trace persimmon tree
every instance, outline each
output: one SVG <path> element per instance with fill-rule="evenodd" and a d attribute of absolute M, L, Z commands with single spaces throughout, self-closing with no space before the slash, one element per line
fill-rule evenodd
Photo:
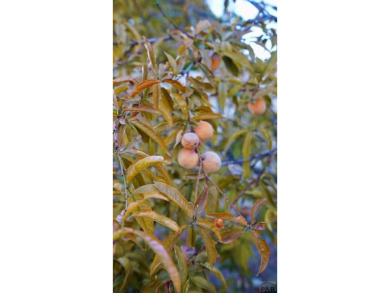
<path fill-rule="evenodd" d="M 212 15 L 203 1 L 173 1 L 163 2 L 114 0 L 113 156 L 114 160 L 113 209 L 113 279 L 114 292 L 222 292 L 238 290 L 237 285 L 226 279 L 221 271 L 222 267 L 252 275 L 261 274 L 266 268 L 271 253 L 265 237 L 276 244 L 276 93 L 276 31 L 268 26 L 277 20 L 267 12 L 267 4 L 250 1 L 259 12 L 256 18 L 246 21 L 228 13 L 220 19 Z M 269 57 L 263 60 L 257 57 L 253 48 L 242 39 L 254 26 L 263 30 L 255 42 L 269 51 Z M 248 271 L 247 263 L 253 252 L 253 247 L 258 258 L 258 272 Z M 216 285 L 210 281 L 211 274 L 220 280 Z M 227 13 L 229 4 L 226 0 L 225 7 Z"/>

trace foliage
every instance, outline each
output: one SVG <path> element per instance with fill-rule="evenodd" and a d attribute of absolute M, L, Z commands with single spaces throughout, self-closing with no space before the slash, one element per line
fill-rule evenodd
<path fill-rule="evenodd" d="M 113 95 L 114 149 L 114 247 L 114 292 L 224 292 L 245 289 L 246 284 L 242 282 L 241 287 L 224 277 L 222 269 L 237 270 L 242 277 L 257 274 L 247 270 L 253 247 L 260 257 L 257 262 L 259 275 L 266 269 L 270 253 L 267 240 L 276 243 L 276 85 L 276 32 L 266 25 L 277 20 L 265 11 L 264 4 L 257 4 L 258 16 L 254 19 L 247 21 L 227 15 L 219 19 L 212 15 L 203 1 L 175 1 L 163 2 L 114 0 L 114 91 Z M 183 134 L 194 129 L 199 121 L 207 121 L 214 129 L 213 137 L 196 148 L 196 152 L 214 151 L 222 157 L 222 168 L 210 175 L 205 172 L 200 158 L 196 169 L 188 171 L 177 164 L 177 154 L 182 147 L 180 143 Z M 263 33 L 255 42 L 265 47 L 267 41 L 270 45 L 270 58 L 263 60 L 255 56 L 253 48 L 243 41 L 243 36 L 254 26 L 262 28 Z M 260 98 L 266 102 L 266 111 L 262 114 L 251 114 L 249 103 Z M 220 282 L 210 282 L 211 276 L 216 277 Z"/>

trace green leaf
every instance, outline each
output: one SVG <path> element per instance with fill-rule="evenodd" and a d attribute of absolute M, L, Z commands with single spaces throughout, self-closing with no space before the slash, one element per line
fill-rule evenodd
<path fill-rule="evenodd" d="M 212 267 L 211 267 L 209 263 L 205 262 L 207 263 L 202 263 L 201 266 L 205 267 L 207 269 L 211 272 L 220 280 L 222 284 L 226 291 L 228 288 L 224 277 L 222 273 L 216 266 Z"/>
<path fill-rule="evenodd" d="M 226 152 L 229 148 L 231 144 L 235 141 L 236 141 L 239 136 L 248 132 L 248 130 L 246 129 L 242 129 L 240 130 L 239 130 L 235 132 L 231 135 L 229 137 L 226 144 L 225 143 L 224 151 Z"/>
<path fill-rule="evenodd" d="M 153 211 L 150 211 L 146 212 L 137 212 L 132 214 L 136 217 L 148 218 L 165 226 L 174 231 L 179 231 L 179 227 L 177 223 L 169 218 L 157 213 Z"/>
<path fill-rule="evenodd" d="M 179 247 L 175 246 L 174 249 L 175 253 L 178 263 L 178 267 L 181 277 L 181 283 L 183 284 L 186 282 L 188 274 L 187 269 L 187 261 L 186 257 Z"/>
<path fill-rule="evenodd" d="M 187 241 L 187 246 L 193 247 L 195 246 L 196 238 L 196 230 L 194 225 L 191 225 L 189 231 L 188 230 Z"/>
<path fill-rule="evenodd" d="M 220 81 L 218 85 L 218 101 L 221 108 L 221 112 L 223 112 L 225 107 L 227 95 L 227 86 L 224 82 Z"/>
<path fill-rule="evenodd" d="M 168 59 L 169 63 L 172 68 L 174 72 L 174 75 L 177 75 L 178 74 L 177 65 L 176 61 L 175 60 L 171 55 L 166 52 L 164 52 L 166 56 Z"/>
<path fill-rule="evenodd" d="M 251 209 L 251 224 L 253 224 L 255 222 L 257 214 L 258 214 L 265 203 L 267 199 L 265 198 L 255 201 Z"/>
<path fill-rule="evenodd" d="M 261 257 L 261 261 L 258 273 L 256 274 L 258 275 L 262 272 L 264 271 L 267 266 L 270 254 L 270 251 L 268 246 L 265 240 L 259 238 L 259 236 L 255 231 L 251 231 L 252 238 L 255 245 Z"/>
<path fill-rule="evenodd" d="M 243 159 L 247 161 L 250 156 L 251 152 L 251 143 L 253 136 L 252 132 L 248 131 L 245 137 L 244 142 L 242 148 Z"/>
<path fill-rule="evenodd" d="M 175 188 L 164 183 L 160 182 L 157 182 L 153 185 L 174 203 L 178 206 L 192 219 L 193 215 L 194 215 L 193 210 L 193 209 L 189 203 L 183 195 Z"/>
<path fill-rule="evenodd" d="M 153 129 L 138 121 L 132 121 L 131 123 L 137 128 L 139 129 L 146 134 L 160 146 L 165 152 L 169 157 L 170 155 L 169 151 L 165 144 L 163 140 Z"/>
<path fill-rule="evenodd" d="M 197 286 L 202 289 L 204 289 L 208 292 L 216 293 L 216 290 L 214 286 L 209 282 L 205 279 L 201 277 L 197 276 L 195 276 L 191 278 L 191 281 Z"/>
<path fill-rule="evenodd" d="M 188 119 L 188 106 L 185 100 L 184 99 L 180 94 L 176 93 L 172 93 L 173 98 L 175 99 L 179 106 L 183 114 L 184 118 L 184 119 Z"/>
<path fill-rule="evenodd" d="M 148 167 L 162 162 L 165 159 L 161 156 L 149 156 L 136 161 L 132 164 L 131 164 L 127 170 L 126 180 L 128 183 L 142 170 Z"/>
<path fill-rule="evenodd" d="M 232 75 L 237 76 L 239 72 L 239 70 L 238 68 L 231 58 L 226 56 L 223 56 L 222 59 L 225 65 L 228 70 Z"/>
<path fill-rule="evenodd" d="M 211 267 L 214 267 L 217 256 L 217 252 L 215 247 L 215 243 L 210 235 L 207 231 L 207 230 L 199 226 L 198 225 L 199 231 L 200 233 L 205 245 L 209 263 Z"/>
<path fill-rule="evenodd" d="M 125 271 L 125 275 L 122 286 L 120 290 L 121 291 L 125 288 L 129 280 L 128 279 L 129 277 L 132 273 L 132 269 L 131 264 L 128 258 L 124 257 L 122 257 L 116 260 L 116 261 L 121 264 Z"/>

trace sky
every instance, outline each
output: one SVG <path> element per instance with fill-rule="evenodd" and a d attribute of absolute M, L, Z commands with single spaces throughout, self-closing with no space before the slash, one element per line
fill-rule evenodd
<path fill-rule="evenodd" d="M 256 8 L 251 4 L 245 0 L 236 0 L 236 2 L 230 1 L 229 10 L 233 11 L 244 19 L 246 20 L 254 18 L 258 12 Z M 245 36 L 246 42 L 253 48 L 255 55 L 261 59 L 266 59 L 270 57 L 270 55 L 265 49 L 258 45 L 250 41 L 250 38 L 256 37 L 260 35 L 262 31 L 260 28 L 254 27 L 250 30 L 252 31 Z M 224 0 L 207 0 L 208 5 L 212 11 L 217 17 L 221 17 L 223 15 L 224 5 Z M 263 2 L 265 2 L 270 4 L 276 6 L 276 0 L 268 0 Z M 276 28 L 276 25 L 272 26 Z"/>

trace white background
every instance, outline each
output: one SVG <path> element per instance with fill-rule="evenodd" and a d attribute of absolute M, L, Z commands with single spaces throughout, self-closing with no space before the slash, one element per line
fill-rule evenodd
<path fill-rule="evenodd" d="M 112 292 L 112 286 L 112 62 L 112 3 L 108 1 L 78 1 L 21 0 L 0 2 L 0 126 L 1 130 L 0 163 L 0 224 L 1 228 L 0 255 L 0 292 Z M 278 289 L 283 292 L 389 292 L 388 267 L 389 261 L 390 189 L 389 185 L 390 143 L 389 39 L 387 30 L 390 26 L 386 1 L 313 1 L 296 0 L 278 2 L 278 74 L 279 78 L 278 101 L 278 188 Z"/>

